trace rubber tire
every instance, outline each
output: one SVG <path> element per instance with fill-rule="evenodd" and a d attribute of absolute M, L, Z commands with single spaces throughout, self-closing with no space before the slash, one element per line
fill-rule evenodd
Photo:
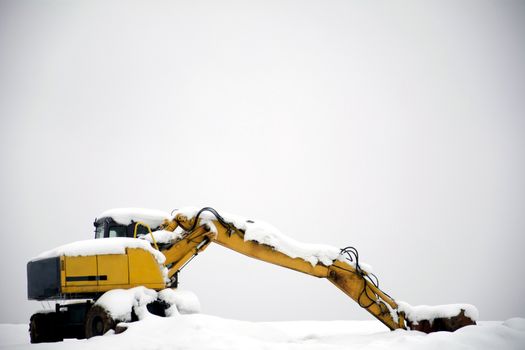
<path fill-rule="evenodd" d="M 30 337 L 30 342 L 32 343 L 55 342 L 62 341 L 63 337 L 60 333 L 60 327 L 56 313 L 52 312 L 53 313 L 37 313 L 32 315 L 30 319 L 29 329 Z"/>
<path fill-rule="evenodd" d="M 93 305 L 87 313 L 84 325 L 85 325 L 85 337 L 90 338 L 96 336 L 103 335 L 110 330 L 115 328 L 117 323 L 104 308 L 98 305 Z"/>

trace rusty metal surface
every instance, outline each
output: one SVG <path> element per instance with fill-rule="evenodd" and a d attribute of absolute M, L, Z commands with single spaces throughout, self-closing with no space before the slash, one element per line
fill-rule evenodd
<path fill-rule="evenodd" d="M 456 316 L 449 318 L 436 318 L 431 322 L 428 320 L 423 320 L 415 324 L 407 320 L 408 327 L 412 330 L 415 330 L 427 333 L 442 331 L 452 332 L 460 328 L 471 325 L 476 325 L 476 322 L 471 319 L 464 314 L 464 310 L 461 310 L 460 314 Z"/>

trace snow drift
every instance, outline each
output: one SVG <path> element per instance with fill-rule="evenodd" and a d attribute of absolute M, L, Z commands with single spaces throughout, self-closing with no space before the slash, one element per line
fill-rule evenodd
<path fill-rule="evenodd" d="M 128 322 L 132 320 L 131 312 L 134 311 L 140 321 L 149 315 L 146 305 L 157 300 L 165 301 L 170 307 L 166 310 L 166 317 L 172 317 L 181 314 L 188 314 L 200 312 L 200 304 L 198 299 L 192 292 L 176 289 L 165 289 L 159 292 L 141 286 L 125 290 L 123 289 L 117 289 L 111 290 L 105 293 L 94 303 L 106 309 L 111 316 L 115 320 Z"/>
<path fill-rule="evenodd" d="M 427 334 L 415 331 L 388 331 L 377 321 L 305 321 L 283 322 L 249 322 L 232 320 L 201 314 L 192 314 L 166 318 L 151 315 L 140 321 L 128 324 L 128 329 L 123 333 L 117 335 L 110 331 L 106 335 L 84 340 L 69 340 L 59 343 L 30 344 L 26 325 L 0 325 L 0 349 L 9 349 L 28 350 L 36 348 L 44 350 L 98 350 L 102 349 L 123 350 L 139 349 L 144 350 L 171 350 L 175 349 L 198 350 L 212 349 L 217 350 L 274 350 L 321 350 L 357 349 L 422 350 L 463 350 L 467 349 L 486 350 L 519 350 L 525 348 L 525 318 L 515 318 L 502 322 L 483 322 L 477 326 L 465 327 L 455 332 L 442 332 Z"/>

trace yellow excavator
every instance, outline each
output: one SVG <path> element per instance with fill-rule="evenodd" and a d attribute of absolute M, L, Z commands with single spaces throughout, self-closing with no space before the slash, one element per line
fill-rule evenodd
<path fill-rule="evenodd" d="M 105 333 L 124 320 L 113 320 L 109 312 L 95 303 L 105 292 L 117 289 L 128 289 L 141 286 L 158 291 L 168 288 L 177 288 L 178 274 L 183 267 L 213 242 L 250 257 L 317 277 L 327 279 L 390 329 L 410 329 L 426 332 L 453 331 L 464 326 L 477 324 L 466 308 L 458 308 L 454 315 L 443 315 L 430 319 L 416 319 L 391 297 L 380 289 L 376 277 L 360 264 L 357 250 L 352 247 L 342 248 L 332 260 L 307 261 L 304 257 L 293 257 L 271 242 L 263 242 L 246 237 L 246 227 L 255 221 L 228 220 L 212 208 L 206 207 L 190 214 L 178 212 L 171 216 L 145 214 L 123 215 L 122 211 L 110 211 L 95 220 L 95 240 L 74 243 L 65 248 L 48 252 L 30 261 L 27 266 L 28 299 L 42 301 L 47 300 L 66 301 L 61 304 L 57 302 L 54 310 L 31 315 L 29 330 L 32 343 L 61 341 L 65 338 L 88 338 Z M 148 310 L 152 313 L 163 316 L 167 306 L 162 300 L 148 304 Z M 168 234 L 169 239 L 159 240 L 159 233 Z M 126 244 L 120 244 L 123 238 Z"/>

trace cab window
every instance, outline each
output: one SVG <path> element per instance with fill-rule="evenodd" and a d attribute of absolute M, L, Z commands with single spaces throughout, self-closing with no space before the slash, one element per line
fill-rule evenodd
<path fill-rule="evenodd" d="M 96 226 L 95 233 L 95 239 L 104 238 L 104 225 L 102 224 L 98 224 L 100 225 Z"/>
<path fill-rule="evenodd" d="M 144 226 L 139 224 L 134 224 L 137 226 L 136 230 L 137 234 L 137 237 L 144 235 L 150 234 L 148 228 Z"/>
<path fill-rule="evenodd" d="M 110 238 L 115 237 L 126 237 L 126 227 L 120 226 L 113 226 L 109 228 L 109 236 Z"/>

